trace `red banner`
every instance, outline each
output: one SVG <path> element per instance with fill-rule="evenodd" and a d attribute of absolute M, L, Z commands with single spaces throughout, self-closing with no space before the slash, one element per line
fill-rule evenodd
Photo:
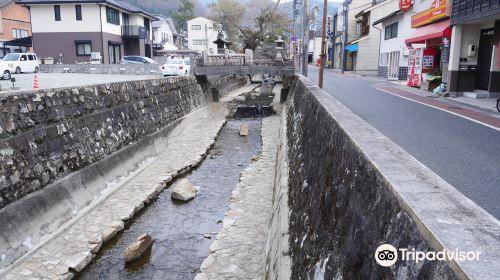
<path fill-rule="evenodd" d="M 412 5 L 412 1 L 410 0 L 400 0 L 399 5 L 400 10 L 404 11 L 408 11 L 411 7 Z"/>

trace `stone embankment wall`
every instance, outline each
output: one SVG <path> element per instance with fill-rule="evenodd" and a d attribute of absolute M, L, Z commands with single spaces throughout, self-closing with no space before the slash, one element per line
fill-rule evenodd
<path fill-rule="evenodd" d="M 247 79 L 242 76 L 233 75 L 213 76 L 208 76 L 203 75 L 195 77 L 201 86 L 203 90 L 206 94 L 208 99 L 217 102 L 221 98 L 227 95 L 231 91 L 244 85 L 247 83 Z"/>
<path fill-rule="evenodd" d="M 498 221 L 456 190 L 451 186 L 341 104 L 304 77 L 300 77 L 293 82 L 288 99 L 287 128 L 289 171 L 288 185 L 290 213 L 289 241 L 292 267 L 292 279 L 494 279 L 498 277 L 500 253 L 500 225 Z M 440 250 L 481 252 L 480 259 L 475 261 L 424 261 L 418 262 L 401 260 L 400 251 L 397 263 L 385 268 L 375 262 L 375 252 L 378 246 L 385 243 L 391 244 L 395 247 L 427 252 Z"/>
<path fill-rule="evenodd" d="M 61 177 L 98 161 L 126 146 L 162 128 L 195 109 L 206 105 L 206 98 L 194 78 L 173 78 L 97 85 L 41 91 L 35 94 L 31 93 L 8 94 L 0 96 L 0 168 L 0 209 L 28 194 L 43 188 Z"/>
<path fill-rule="evenodd" d="M 139 75 L 162 75 L 160 68 L 161 64 L 40 64 L 40 72 L 45 73 L 72 73 L 95 74 L 116 74 Z"/>

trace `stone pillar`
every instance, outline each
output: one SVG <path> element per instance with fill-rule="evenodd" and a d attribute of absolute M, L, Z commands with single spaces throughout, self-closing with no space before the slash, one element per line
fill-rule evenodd
<path fill-rule="evenodd" d="M 456 96 L 458 91 L 458 81 L 459 71 L 458 73 L 459 68 L 461 51 L 462 31 L 462 25 L 454 25 L 452 31 L 451 39 L 450 43 L 450 51 L 448 69 L 448 87 L 449 91 L 452 96 Z"/>
<path fill-rule="evenodd" d="M 245 49 L 245 65 L 253 65 L 253 50 L 249 49 Z"/>

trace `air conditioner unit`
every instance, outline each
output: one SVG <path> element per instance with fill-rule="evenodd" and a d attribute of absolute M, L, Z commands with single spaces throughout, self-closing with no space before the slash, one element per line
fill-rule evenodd
<path fill-rule="evenodd" d="M 102 56 L 101 56 L 100 52 L 91 52 L 91 64 L 101 64 Z"/>

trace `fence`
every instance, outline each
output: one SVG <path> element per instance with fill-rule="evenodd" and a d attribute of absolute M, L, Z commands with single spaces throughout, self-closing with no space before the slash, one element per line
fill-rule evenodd
<path fill-rule="evenodd" d="M 43 73 L 74 73 L 97 74 L 116 74 L 139 75 L 161 75 L 160 64 L 40 64 L 40 71 Z"/>
<path fill-rule="evenodd" d="M 197 67 L 218 66 L 294 66 L 293 61 L 282 61 L 270 59 L 253 58 L 248 56 L 242 55 L 232 55 L 228 56 L 220 55 L 212 55 L 210 56 L 202 57 L 194 59 L 194 63 Z"/>

